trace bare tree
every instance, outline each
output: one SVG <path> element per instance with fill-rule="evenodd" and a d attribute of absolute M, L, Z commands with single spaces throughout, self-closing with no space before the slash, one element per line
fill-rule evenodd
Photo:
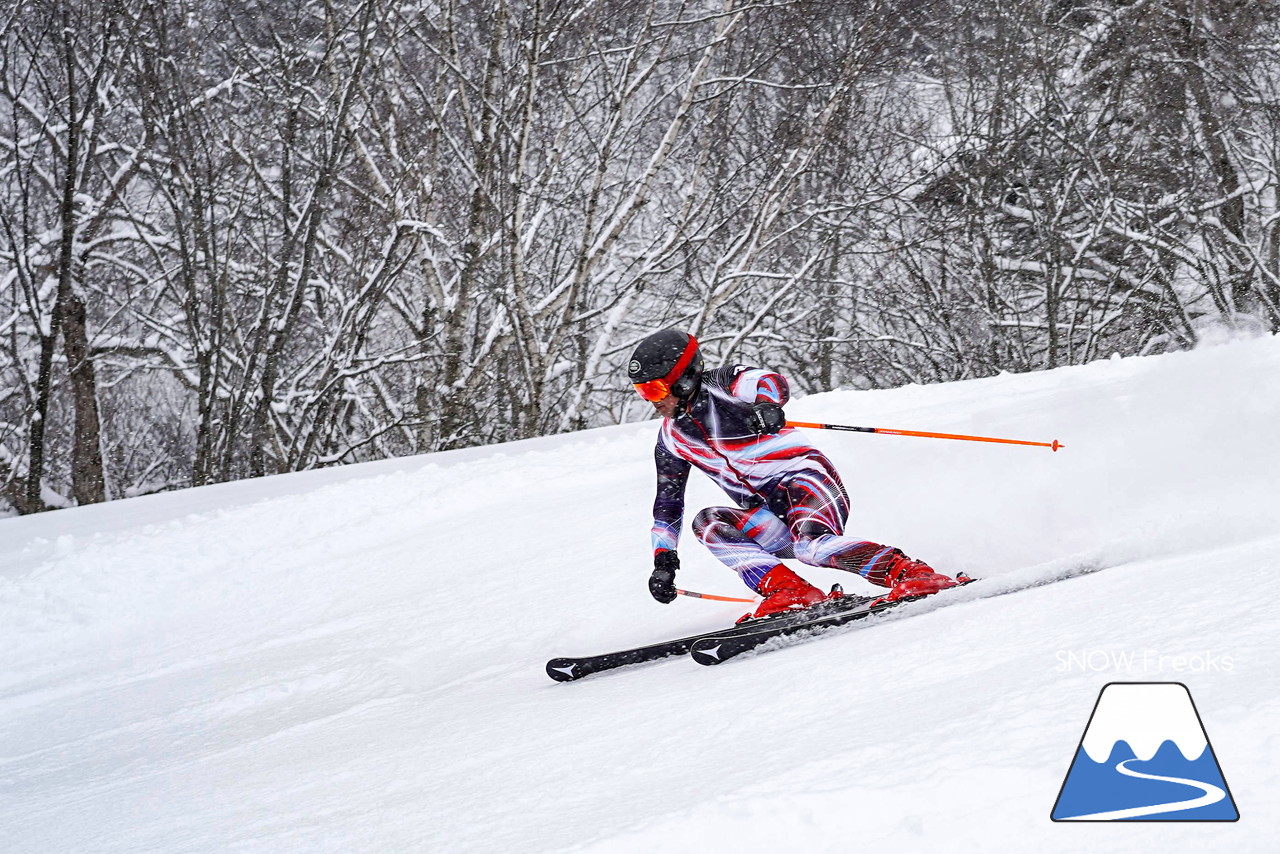
<path fill-rule="evenodd" d="M 305 0 L 292 4 L 219 0 L 21 0 L 0 22 L 0 498 L 18 513 L 241 477 L 485 443 L 647 416 L 618 373 L 632 344 L 657 326 L 693 329 L 713 356 L 781 368 L 804 390 L 932 382 L 1190 346 L 1212 326 L 1280 329 L 1280 111 L 1275 70 L 1280 10 L 1272 0 L 1209 3 L 1204 0 L 883 0 L 849 5 L 817 0 L 491 0 Z"/>

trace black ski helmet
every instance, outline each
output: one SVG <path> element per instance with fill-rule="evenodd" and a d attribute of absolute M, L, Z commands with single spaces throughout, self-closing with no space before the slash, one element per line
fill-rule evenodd
<path fill-rule="evenodd" d="M 661 400 L 669 393 L 684 401 L 696 394 L 700 386 L 703 362 L 697 341 L 692 335 L 675 329 L 665 329 L 648 336 L 637 345 L 628 364 L 628 377 L 642 398 L 652 401 Z"/>

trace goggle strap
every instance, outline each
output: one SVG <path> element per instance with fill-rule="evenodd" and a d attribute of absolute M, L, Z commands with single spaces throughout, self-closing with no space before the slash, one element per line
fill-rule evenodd
<path fill-rule="evenodd" d="M 670 387 L 676 382 L 688 367 L 692 361 L 697 349 L 697 343 L 694 337 L 690 334 L 688 344 L 670 373 L 664 377 L 666 384 Z"/>

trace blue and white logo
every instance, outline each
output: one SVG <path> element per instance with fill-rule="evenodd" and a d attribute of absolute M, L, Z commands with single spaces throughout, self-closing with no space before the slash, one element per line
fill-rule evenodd
<path fill-rule="evenodd" d="M 1182 683 L 1109 683 L 1100 694 L 1050 817 L 1055 821 L 1236 821 L 1239 815 L 1188 689 Z"/>

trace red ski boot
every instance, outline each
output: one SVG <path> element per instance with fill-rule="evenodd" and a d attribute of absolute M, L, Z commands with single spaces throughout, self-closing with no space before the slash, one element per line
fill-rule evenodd
<path fill-rule="evenodd" d="M 840 595 L 836 590 L 830 594 L 826 594 L 806 581 L 784 565 L 779 564 L 763 576 L 758 586 L 758 592 L 765 597 L 754 612 L 745 615 L 736 622 L 740 623 L 751 618 L 758 618 L 790 610 L 799 610 Z"/>
<path fill-rule="evenodd" d="M 886 585 L 891 588 L 890 592 L 876 602 L 893 601 L 904 598 L 929 595 L 957 585 L 961 582 L 938 573 L 925 563 L 913 560 L 905 556 L 901 551 L 895 550 L 886 569 Z"/>

